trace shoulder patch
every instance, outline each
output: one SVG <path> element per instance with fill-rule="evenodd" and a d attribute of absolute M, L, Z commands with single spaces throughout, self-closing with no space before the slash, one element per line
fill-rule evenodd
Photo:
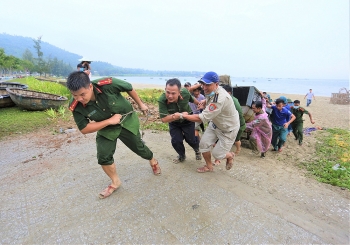
<path fill-rule="evenodd" d="M 78 103 L 78 101 L 74 99 L 69 107 L 69 110 L 73 112 Z"/>
<path fill-rule="evenodd" d="M 104 79 L 97 82 L 97 85 L 101 86 L 109 84 L 113 83 L 112 82 L 112 78 L 110 77 L 105 79 Z"/>
<path fill-rule="evenodd" d="M 209 103 L 209 111 L 213 111 L 217 108 L 215 104 L 211 103 L 210 105 Z"/>

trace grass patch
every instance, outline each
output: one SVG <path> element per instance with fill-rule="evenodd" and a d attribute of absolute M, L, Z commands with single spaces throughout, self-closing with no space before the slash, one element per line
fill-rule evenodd
<path fill-rule="evenodd" d="M 12 82 L 17 82 L 28 85 L 28 90 L 32 90 L 40 92 L 49 93 L 58 95 L 66 97 L 70 100 L 71 96 L 70 92 L 67 87 L 55 82 L 42 81 L 38 80 L 33 77 L 25 77 L 27 78 L 16 79 L 9 81 Z"/>
<path fill-rule="evenodd" d="M 141 100 L 145 103 L 156 105 L 158 105 L 158 99 L 163 92 L 164 94 L 164 90 L 160 89 L 136 89 L 136 91 Z"/>
<path fill-rule="evenodd" d="M 17 107 L 3 108 L 0 109 L 1 113 L 0 122 L 1 127 L 0 134 L 0 139 L 10 135 L 27 133 L 35 131 L 45 127 L 56 127 L 57 121 L 62 120 L 68 122 L 71 118 L 71 112 L 67 109 L 68 103 L 66 105 L 61 107 L 57 110 L 50 109 L 45 111 L 27 111 Z M 25 77 L 27 78 L 14 79 L 10 81 L 28 85 L 28 89 L 36 91 L 55 94 L 71 98 L 70 92 L 66 87 L 58 83 L 53 82 L 41 81 L 38 80 L 33 77 Z M 137 92 L 142 101 L 148 104 L 157 105 L 157 101 L 159 97 L 164 91 L 160 89 L 139 89 Z M 141 120 L 141 125 L 142 129 L 146 129 L 168 131 L 168 125 L 160 122 L 152 122 L 148 121 L 144 126 Z"/>
<path fill-rule="evenodd" d="M 143 126 L 142 127 L 142 123 L 140 127 L 144 129 L 157 130 L 163 131 L 167 131 L 169 130 L 168 123 L 156 122 L 149 122 L 151 123 L 147 123 Z"/>
<path fill-rule="evenodd" d="M 313 175 L 321 182 L 345 188 L 350 189 L 350 131 L 342 129 L 328 129 L 327 131 L 319 136 L 318 137 L 319 142 L 316 145 L 316 159 L 307 162 L 303 162 L 302 165 Z M 334 170 L 333 167 L 338 164 L 340 165 L 339 170 Z"/>
<path fill-rule="evenodd" d="M 62 119 L 69 120 L 69 116 L 71 113 L 65 108 L 69 105 L 67 101 L 67 105 L 61 107 L 57 110 L 50 109 L 45 111 L 30 111 L 24 110 L 18 107 L 0 108 L 1 113 L 0 122 L 1 127 L 0 134 L 0 138 L 11 135 L 16 134 L 31 132 L 35 131 L 43 127 L 53 125 L 57 123 L 57 119 Z M 28 85 L 28 89 L 41 92 L 54 94 L 70 98 L 71 97 L 70 93 L 68 89 L 62 85 L 54 82 L 39 81 L 33 77 L 25 77 L 27 78 L 15 79 L 9 81 Z"/>
<path fill-rule="evenodd" d="M 1 138 L 15 134 L 21 134 L 31 132 L 43 127 L 51 125 L 51 121 L 47 119 L 47 115 L 42 111 L 24 111 L 18 107 L 11 107 L 7 108 L 0 109 L 1 113 L 0 122 L 1 127 L 0 134 L 0 138 Z"/>

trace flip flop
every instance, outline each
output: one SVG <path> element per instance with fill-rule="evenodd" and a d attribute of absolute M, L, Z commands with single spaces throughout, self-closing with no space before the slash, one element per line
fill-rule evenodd
<path fill-rule="evenodd" d="M 232 151 L 231 153 L 230 151 L 232 158 L 227 158 L 226 163 L 226 170 L 230 170 L 232 168 L 235 155 Z"/>
<path fill-rule="evenodd" d="M 154 175 L 160 175 L 161 173 L 161 168 L 159 167 L 158 160 L 157 163 L 153 165 L 151 165 Z"/>
<path fill-rule="evenodd" d="M 197 169 L 198 174 L 199 173 L 212 172 L 213 172 L 213 169 L 209 169 L 206 164 L 205 166 L 198 168 Z"/>
<path fill-rule="evenodd" d="M 113 187 L 110 185 L 100 193 L 99 194 L 99 198 L 102 199 L 109 197 L 117 188 Z"/>

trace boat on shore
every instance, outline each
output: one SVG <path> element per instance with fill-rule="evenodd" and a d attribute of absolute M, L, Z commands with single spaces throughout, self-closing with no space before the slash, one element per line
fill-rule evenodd
<path fill-rule="evenodd" d="M 27 110 L 39 110 L 37 111 L 46 110 L 51 108 L 54 109 L 58 109 L 58 108 L 66 103 L 68 99 L 65 97 L 53 94 L 46 93 L 35 91 L 29 90 L 25 90 L 14 88 L 6 88 L 6 89 L 10 96 L 13 102 L 18 106 Z"/>
<path fill-rule="evenodd" d="M 0 108 L 9 107 L 15 106 L 15 104 L 10 97 L 9 93 L 6 90 L 6 88 L 0 88 Z"/>
<path fill-rule="evenodd" d="M 9 94 L 6 89 L 6 88 L 10 88 L 27 89 L 28 87 L 28 86 L 23 84 L 10 82 L 0 82 L 0 108 L 9 107 L 15 106 L 15 104 L 12 100 Z"/>

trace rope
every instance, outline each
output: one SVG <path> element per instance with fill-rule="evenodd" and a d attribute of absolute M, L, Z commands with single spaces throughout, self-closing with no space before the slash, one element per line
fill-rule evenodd
<path fill-rule="evenodd" d="M 134 112 L 135 111 L 131 111 L 125 114 L 120 115 L 123 117 L 125 117 L 120 121 L 119 125 L 120 124 L 125 120 L 126 116 Z"/>

